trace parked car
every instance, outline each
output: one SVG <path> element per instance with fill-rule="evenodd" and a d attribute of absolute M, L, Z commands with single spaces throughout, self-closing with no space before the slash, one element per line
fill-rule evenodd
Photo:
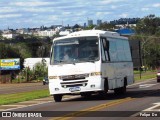
<path fill-rule="evenodd" d="M 160 82 L 160 68 L 157 72 L 157 82 Z"/>
<path fill-rule="evenodd" d="M 45 85 L 49 83 L 48 78 L 48 76 L 44 77 L 43 81 L 43 85 Z"/>

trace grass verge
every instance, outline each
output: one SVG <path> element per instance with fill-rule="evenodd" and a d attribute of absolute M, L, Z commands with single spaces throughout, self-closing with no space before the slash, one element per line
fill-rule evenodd
<path fill-rule="evenodd" d="M 19 102 L 31 100 L 41 98 L 50 96 L 49 93 L 48 89 L 44 89 L 46 90 L 39 90 L 27 92 L 16 93 L 12 94 L 6 94 L 0 95 L 0 105 L 10 104 Z"/>
<path fill-rule="evenodd" d="M 156 72 L 154 71 L 148 71 L 146 72 L 142 72 L 141 75 L 141 79 L 140 77 L 140 73 L 136 72 L 138 73 L 134 74 L 134 78 L 136 82 L 138 81 L 142 81 L 154 78 L 156 77 Z M 135 73 L 135 72 L 134 71 L 134 73 Z"/>

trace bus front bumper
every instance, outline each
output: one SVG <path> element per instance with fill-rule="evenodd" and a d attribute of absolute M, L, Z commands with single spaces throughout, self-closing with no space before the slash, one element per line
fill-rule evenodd
<path fill-rule="evenodd" d="M 88 80 L 87 84 L 83 84 L 79 86 L 77 85 L 75 85 L 67 87 L 65 85 L 65 88 L 62 84 L 62 81 L 58 80 L 52 81 L 54 82 L 50 81 L 49 84 L 49 90 L 51 95 L 58 94 L 72 94 L 84 92 L 93 92 L 100 91 L 104 90 L 104 79 L 99 76 L 89 79 Z"/>

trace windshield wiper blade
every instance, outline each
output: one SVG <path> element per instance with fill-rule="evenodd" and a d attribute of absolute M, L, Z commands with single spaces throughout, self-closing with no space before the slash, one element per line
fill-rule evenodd
<path fill-rule="evenodd" d="M 54 62 L 59 62 L 57 63 L 65 62 L 62 60 L 54 60 Z"/>
<path fill-rule="evenodd" d="M 90 62 L 95 63 L 95 61 L 93 60 L 87 60 L 87 62 Z"/>
<path fill-rule="evenodd" d="M 94 63 L 95 61 L 96 60 L 92 60 L 87 58 L 84 58 L 79 61 L 84 62 L 90 62 Z"/>

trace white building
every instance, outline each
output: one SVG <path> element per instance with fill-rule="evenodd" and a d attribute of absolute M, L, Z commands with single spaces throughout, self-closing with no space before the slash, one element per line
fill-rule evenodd
<path fill-rule="evenodd" d="M 3 37 L 9 39 L 15 38 L 17 35 L 18 34 L 14 34 L 11 33 L 7 34 L 2 34 Z"/>
<path fill-rule="evenodd" d="M 3 30 L 3 32 L 2 30 L 3 34 L 9 34 L 13 32 L 10 30 Z"/>
<path fill-rule="evenodd" d="M 26 58 L 25 60 L 24 58 L 24 63 L 23 64 L 25 68 L 28 67 L 33 70 L 33 69 L 37 63 L 43 63 L 43 61 L 46 65 L 48 67 L 50 60 L 50 58 Z"/>
<path fill-rule="evenodd" d="M 126 23 L 128 24 L 119 24 L 115 26 L 122 28 L 131 27 L 136 27 L 136 24 L 130 24 Z"/>
<path fill-rule="evenodd" d="M 56 34 L 56 31 L 52 30 L 46 30 L 42 31 L 38 31 L 38 36 L 45 36 L 43 37 L 47 36 L 51 37 Z"/>
<path fill-rule="evenodd" d="M 62 31 L 60 32 L 59 33 L 60 36 L 65 36 L 71 33 L 70 31 Z"/>
<path fill-rule="evenodd" d="M 16 33 L 23 34 L 28 34 L 29 32 L 29 30 L 25 28 L 20 29 L 16 30 Z"/>

